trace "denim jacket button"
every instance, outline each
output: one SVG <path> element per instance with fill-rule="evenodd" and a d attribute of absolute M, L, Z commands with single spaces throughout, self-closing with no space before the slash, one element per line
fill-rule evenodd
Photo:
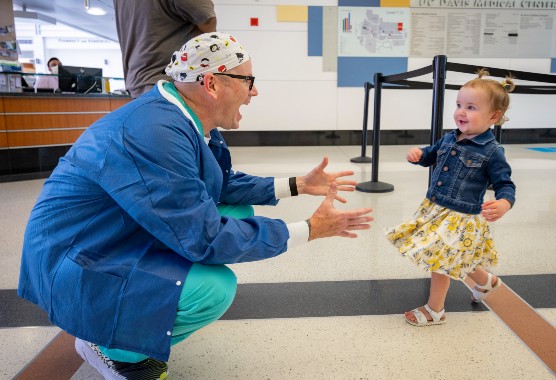
<path fill-rule="evenodd" d="M 447 172 L 449 170 L 448 166 L 444 166 L 442 170 L 445 172 Z"/>
<path fill-rule="evenodd" d="M 442 186 L 443 185 L 442 181 L 438 181 L 437 184 L 437 186 Z"/>
<path fill-rule="evenodd" d="M 454 156 L 458 153 L 454 150 L 452 150 L 451 153 L 452 156 Z"/>
<path fill-rule="evenodd" d="M 432 196 L 434 197 L 431 197 L 431 199 L 433 202 L 436 201 L 436 196 Z"/>
<path fill-rule="evenodd" d="M 469 165 L 472 164 L 472 160 L 468 160 L 465 162 Z"/>

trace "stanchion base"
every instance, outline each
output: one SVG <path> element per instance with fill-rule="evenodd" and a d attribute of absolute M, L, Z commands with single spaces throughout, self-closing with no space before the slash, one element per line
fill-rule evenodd
<path fill-rule="evenodd" d="M 382 182 L 377 182 L 369 181 L 367 182 L 363 182 L 356 185 L 355 189 L 362 192 L 373 193 L 381 193 L 390 192 L 394 190 L 394 186 L 390 184 Z"/>
<path fill-rule="evenodd" d="M 349 161 L 356 163 L 372 163 L 372 158 L 370 157 L 364 156 L 361 156 L 353 158 Z"/>

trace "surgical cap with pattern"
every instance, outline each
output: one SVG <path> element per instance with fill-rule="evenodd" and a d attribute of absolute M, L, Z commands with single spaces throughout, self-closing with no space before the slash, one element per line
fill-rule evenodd
<path fill-rule="evenodd" d="M 232 36 L 228 34 L 217 32 L 213 32 L 200 35 L 191 39 L 177 51 L 172 56 L 171 60 L 164 72 L 175 80 L 181 82 L 190 82 L 201 81 L 206 73 L 211 73 L 224 72 L 240 65 L 250 59 L 249 55 L 240 43 Z"/>

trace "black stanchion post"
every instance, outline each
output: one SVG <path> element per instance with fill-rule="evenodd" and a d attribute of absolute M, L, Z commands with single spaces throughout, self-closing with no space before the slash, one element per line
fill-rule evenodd
<path fill-rule="evenodd" d="M 362 141 L 361 152 L 361 156 L 353 158 L 349 161 L 357 163 L 372 163 L 372 158 L 366 156 L 367 139 L 368 129 L 367 125 L 368 119 L 368 115 L 369 95 L 371 87 L 371 82 L 364 82 L 364 89 L 365 92 L 364 97 L 364 107 L 363 122 Z"/>
<path fill-rule="evenodd" d="M 498 143 L 501 143 L 501 125 L 494 125 L 494 134 L 495 138 Z"/>
<path fill-rule="evenodd" d="M 494 132 L 495 140 L 499 143 L 501 143 L 501 125 L 494 125 Z M 492 184 L 487 187 L 487 190 L 493 190 L 492 185 Z"/>
<path fill-rule="evenodd" d="M 444 96 L 446 75 L 447 57 L 444 55 L 436 55 L 433 60 L 433 102 L 431 128 L 431 140 L 430 144 L 433 145 L 442 137 L 443 129 Z M 432 173 L 434 169 L 434 165 L 429 168 L 429 186 L 432 179 Z"/>
<path fill-rule="evenodd" d="M 373 124 L 372 165 L 371 181 L 360 183 L 356 186 L 356 190 L 371 193 L 377 193 L 390 192 L 394 190 L 394 186 L 390 184 L 381 182 L 378 181 L 379 145 L 380 147 L 380 122 L 381 94 L 383 77 L 381 73 L 375 73 L 374 80 L 374 117 Z"/>

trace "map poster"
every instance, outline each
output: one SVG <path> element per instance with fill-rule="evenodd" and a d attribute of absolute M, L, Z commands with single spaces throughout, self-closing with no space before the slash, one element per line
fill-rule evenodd
<path fill-rule="evenodd" d="M 410 15 L 409 8 L 351 7 L 338 7 L 338 56 L 345 57 L 407 57 L 409 52 L 409 41 Z"/>

